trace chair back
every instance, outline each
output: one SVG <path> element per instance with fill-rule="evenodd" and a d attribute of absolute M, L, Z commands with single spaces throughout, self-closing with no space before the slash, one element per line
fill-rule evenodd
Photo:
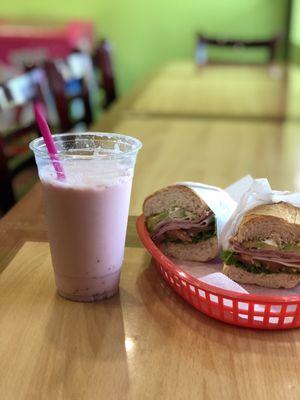
<path fill-rule="evenodd" d="M 54 98 L 59 119 L 59 130 L 63 132 L 69 132 L 75 130 L 77 126 L 89 127 L 93 119 L 88 87 L 85 78 L 74 72 L 69 64 L 69 59 L 64 60 L 46 61 L 44 67 L 52 94 Z"/>
<path fill-rule="evenodd" d="M 34 138 L 38 136 L 38 130 L 34 120 L 33 101 L 37 99 L 44 101 L 44 87 L 45 75 L 43 71 L 38 69 L 33 71 L 27 72 L 0 85 L 0 174 L 0 213 L 3 214 L 15 203 L 15 196 L 12 183 L 14 177 L 23 170 L 34 163 L 34 159 L 32 154 L 28 147 L 28 143 Z"/>
<path fill-rule="evenodd" d="M 208 62 L 207 47 L 212 46 L 230 48 L 235 49 L 233 50 L 242 49 L 265 48 L 268 52 L 268 62 L 273 62 L 275 58 L 278 45 L 280 41 L 280 35 L 275 36 L 269 39 L 263 40 L 253 40 L 227 39 L 223 39 L 211 37 L 206 36 L 202 34 L 197 34 L 196 59 L 197 65 L 203 65 Z"/>
<path fill-rule="evenodd" d="M 110 43 L 106 40 L 102 40 L 95 48 L 93 55 L 87 53 L 76 49 L 66 58 L 52 61 L 46 61 L 44 66 L 48 79 L 50 87 L 55 99 L 57 112 L 59 117 L 60 130 L 64 132 L 72 130 L 85 129 L 94 121 L 102 110 L 107 108 L 117 97 L 116 91 L 115 78 L 112 62 Z"/>
<path fill-rule="evenodd" d="M 105 100 L 103 106 L 105 108 L 109 107 L 112 102 L 116 100 L 117 96 L 116 86 L 116 82 L 112 59 L 112 51 L 111 46 L 108 40 L 104 39 L 95 47 L 93 57 L 94 67 L 98 70 L 99 74 L 99 87 L 104 89 L 105 96 Z"/>

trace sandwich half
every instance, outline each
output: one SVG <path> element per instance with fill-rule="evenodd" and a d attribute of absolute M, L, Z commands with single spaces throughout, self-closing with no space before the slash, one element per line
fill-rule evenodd
<path fill-rule="evenodd" d="M 146 225 L 152 239 L 161 249 L 165 254 L 182 260 L 197 261 L 205 262 L 214 259 L 218 254 L 218 244 L 214 214 L 204 201 L 189 187 L 182 185 L 173 185 L 160 190 L 148 197 L 144 202 L 143 207 L 143 211 L 146 221 Z"/>
<path fill-rule="evenodd" d="M 229 248 L 222 252 L 222 258 L 224 262 L 223 272 L 229 277 L 237 282 L 247 284 L 254 284 L 265 287 L 274 288 L 291 288 L 297 285 L 300 281 L 300 208 L 295 207 L 287 203 L 281 202 L 273 204 L 262 205 L 252 209 L 243 216 L 235 236 L 229 239 Z"/>

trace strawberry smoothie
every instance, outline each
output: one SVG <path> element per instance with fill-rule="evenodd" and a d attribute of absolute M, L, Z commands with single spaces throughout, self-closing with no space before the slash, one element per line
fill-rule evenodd
<path fill-rule="evenodd" d="M 111 296 L 118 292 L 121 268 L 123 260 L 132 180 L 136 153 L 132 162 L 131 156 L 124 160 L 119 157 L 114 160 L 110 153 L 109 159 L 97 156 L 92 158 L 74 155 L 69 159 L 61 158 L 66 177 L 65 181 L 57 179 L 52 166 L 48 163 L 38 163 L 39 169 L 39 174 L 42 184 L 45 203 L 49 238 L 52 260 L 57 288 L 60 295 L 71 300 L 80 301 L 94 301 L 103 299 Z"/>

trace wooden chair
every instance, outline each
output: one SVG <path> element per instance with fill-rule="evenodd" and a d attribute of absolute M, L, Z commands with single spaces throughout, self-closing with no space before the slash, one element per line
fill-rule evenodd
<path fill-rule="evenodd" d="M 34 99 L 38 99 L 43 100 L 43 82 L 45 78 L 43 71 L 35 70 L 12 79 L 0 85 L 0 189 L 0 215 L 4 214 L 14 205 L 16 198 L 13 188 L 13 179 L 22 171 L 34 164 L 34 158 L 28 147 L 30 140 L 38 136 L 38 130 L 34 121 L 34 117 L 32 104 Z"/>
<path fill-rule="evenodd" d="M 112 102 L 116 100 L 117 96 L 116 83 L 112 59 L 112 51 L 110 43 L 107 39 L 102 39 L 95 47 L 92 56 L 77 49 L 76 48 L 68 58 L 68 62 L 76 72 L 81 77 L 85 80 L 89 90 L 93 91 L 97 90 L 103 92 L 104 96 L 99 96 L 103 98 L 101 104 L 101 108 L 106 109 L 110 106 Z"/>
<path fill-rule="evenodd" d="M 106 40 L 102 40 L 95 48 L 92 56 L 86 53 L 76 49 L 65 59 L 50 61 L 46 61 L 44 66 L 51 90 L 55 99 L 57 112 L 59 117 L 59 129 L 64 132 L 74 130 L 79 125 L 88 128 L 98 115 L 97 108 L 106 109 L 117 97 L 116 91 L 115 78 L 112 64 L 110 43 Z M 72 116 L 72 106 L 76 101 L 79 111 L 80 117 Z M 97 94 L 97 92 L 103 92 L 103 96 Z M 83 106 L 80 108 L 80 101 Z"/>
<path fill-rule="evenodd" d="M 280 41 L 280 35 L 278 35 L 266 40 L 242 40 L 234 39 L 236 40 L 228 39 L 224 39 L 209 37 L 202 34 L 197 34 L 196 59 L 197 65 L 205 65 L 208 61 L 207 50 L 207 46 L 213 46 L 229 48 L 236 49 L 242 49 L 265 48 L 268 52 L 268 62 L 272 63 L 275 58 L 278 45 Z"/>
<path fill-rule="evenodd" d="M 56 107 L 59 120 L 59 130 L 63 132 L 69 132 L 75 129 L 76 125 L 83 124 L 87 128 L 93 122 L 91 104 L 89 96 L 89 92 L 86 81 L 84 77 L 74 76 L 68 65 L 67 60 L 56 60 L 54 61 L 46 61 L 44 67 L 52 94 L 55 100 Z M 78 104 L 83 106 L 78 115 L 72 116 L 72 104 Z"/>
<path fill-rule="evenodd" d="M 31 71 L 36 68 L 40 68 L 44 69 L 55 104 L 57 120 L 55 131 L 66 132 L 77 130 L 86 130 L 102 111 L 111 105 L 117 96 L 115 80 L 115 76 L 113 70 L 110 43 L 106 40 L 102 40 L 96 46 L 92 55 L 77 49 L 70 53 L 70 55 L 64 59 L 48 60 L 38 65 L 34 64 L 24 66 L 25 71 Z M 54 122 L 51 127 L 55 126 Z"/>
<path fill-rule="evenodd" d="M 112 53 L 111 46 L 108 40 L 104 39 L 95 47 L 93 56 L 93 60 L 94 66 L 99 72 L 99 79 L 98 83 L 100 88 L 103 88 L 105 95 L 105 101 L 103 105 L 105 108 L 109 107 L 112 102 L 116 100 L 117 96 L 115 77 L 112 60 Z"/>

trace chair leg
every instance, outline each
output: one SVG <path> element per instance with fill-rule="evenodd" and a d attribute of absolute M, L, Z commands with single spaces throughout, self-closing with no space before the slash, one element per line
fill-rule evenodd
<path fill-rule="evenodd" d="M 0 140 L 0 215 L 5 214 L 15 203 L 15 198 L 12 185 L 12 180 L 10 172 L 7 165 L 7 160 L 4 152 L 4 148 L 2 140 Z"/>
<path fill-rule="evenodd" d="M 93 122 L 92 113 L 91 103 L 90 101 L 89 92 L 86 84 L 83 78 L 82 81 L 82 97 L 84 105 L 85 110 L 84 121 L 88 128 L 92 123 Z"/>
<path fill-rule="evenodd" d="M 115 79 L 112 62 L 112 58 L 110 44 L 107 40 L 103 39 L 100 43 L 96 48 L 93 58 L 94 64 L 101 72 L 101 81 L 100 86 L 102 86 L 104 90 L 105 94 L 105 99 L 104 108 L 108 108 L 109 105 L 115 100 L 117 96 L 115 83 Z"/>

